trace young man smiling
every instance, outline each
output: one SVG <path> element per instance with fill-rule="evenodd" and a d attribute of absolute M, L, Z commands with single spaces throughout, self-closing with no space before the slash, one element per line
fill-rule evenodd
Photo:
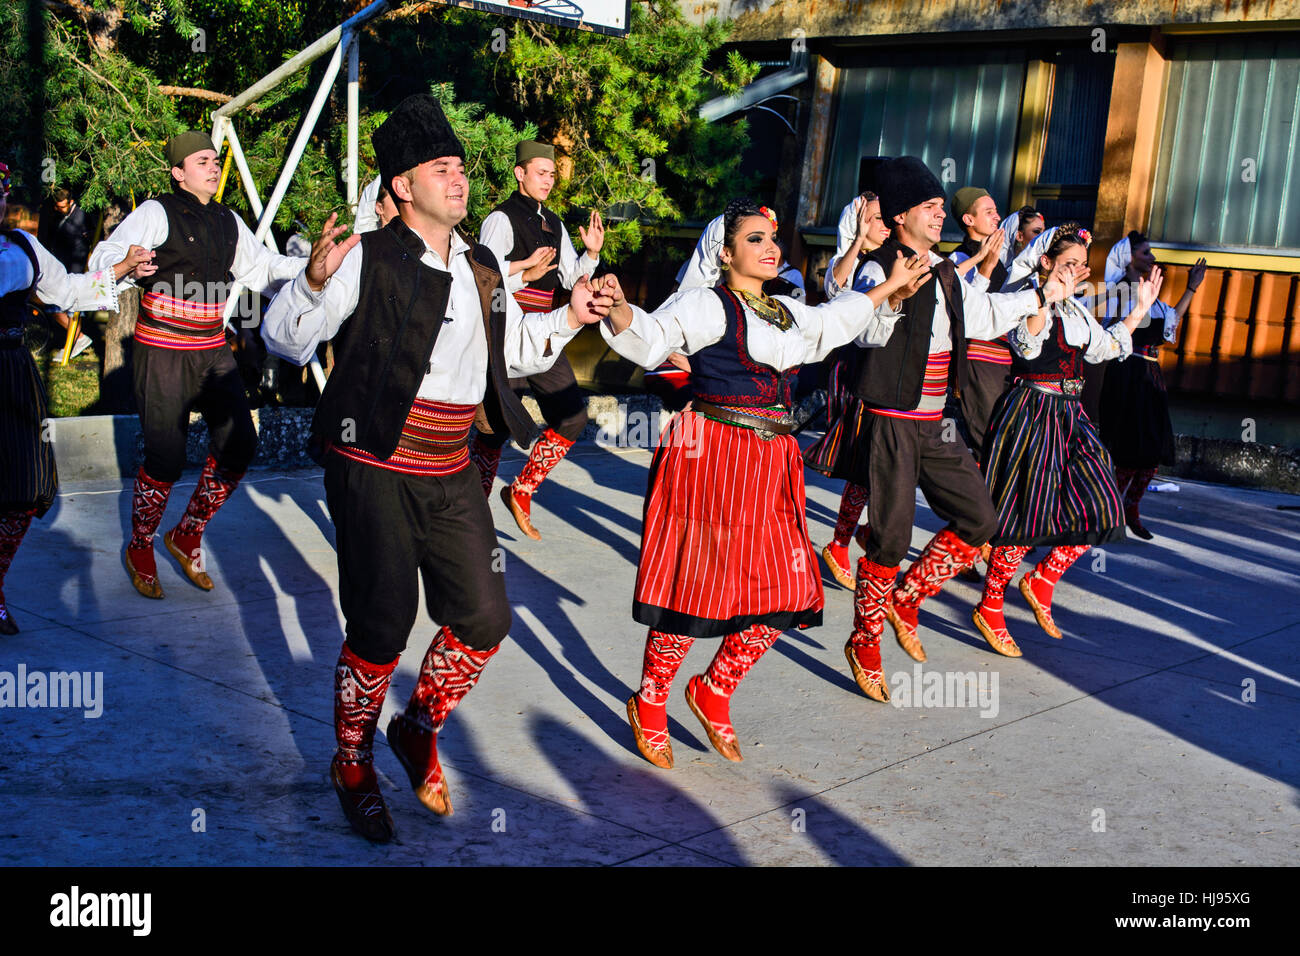
<path fill-rule="evenodd" d="M 391 678 L 417 617 L 421 575 L 431 616 L 441 625 L 425 655 L 417 683 L 405 711 L 391 720 L 386 734 L 422 804 L 441 816 L 453 812 L 437 752 L 437 736 L 449 714 L 470 690 L 510 629 L 511 615 L 502 575 L 492 558 L 496 542 L 490 511 L 467 450 L 470 427 L 480 406 L 526 446 L 535 430 L 508 379 L 546 371 L 579 328 L 606 315 L 613 299 L 595 292 L 585 278 L 575 284 L 569 307 L 526 316 L 505 288 L 505 268 L 496 255 L 456 230 L 467 213 L 469 185 L 464 169 L 464 151 L 435 99 L 422 94 L 403 101 L 373 135 L 376 158 L 399 213 L 383 228 L 334 243 L 344 231 L 331 215 L 303 273 L 279 293 L 262 324 L 268 347 L 299 365 L 309 360 L 318 342 L 333 337 L 336 363 L 312 421 L 313 442 L 324 460 L 326 500 L 336 529 L 340 597 L 347 633 L 336 668 L 334 710 L 338 748 L 330 776 L 352 828 L 376 843 L 391 840 L 394 830 L 373 769 L 372 740 Z"/>
<path fill-rule="evenodd" d="M 958 442 L 943 441 L 941 417 L 949 388 L 959 396 L 970 381 L 966 339 L 993 340 L 1039 310 L 1041 294 L 1033 289 L 1011 295 L 986 293 L 959 279 L 951 262 L 934 254 L 945 220 L 943 186 L 919 158 L 906 156 L 884 162 L 877 172 L 882 217 L 892 226 L 892 236 L 864 263 L 854 287 L 862 292 L 886 280 L 885 268 L 899 255 L 928 254 L 936 280 L 933 293 L 912 295 L 901 306 L 902 315 L 885 346 L 862 350 L 854 392 L 869 410 L 854 451 L 857 473 L 850 479 L 870 488 L 869 525 L 858 537 L 866 552 L 857 569 L 854 628 L 847 647 L 855 679 L 868 695 L 888 700 L 879 649 L 884 620 L 889 620 L 903 649 L 918 662 L 926 657 L 917 635 L 919 608 L 925 598 L 936 593 L 951 576 L 970 563 L 995 529 L 995 515 L 984 479 L 969 452 Z M 948 525 L 927 544 L 895 590 L 895 576 L 910 544 L 918 484 L 935 514 Z M 1054 302 L 1073 290 L 1050 282 L 1044 293 Z"/>
<path fill-rule="evenodd" d="M 185 461 L 187 429 L 191 408 L 201 411 L 209 428 L 211 447 L 197 485 L 180 523 L 163 537 L 167 549 L 193 584 L 207 591 L 215 586 L 203 567 L 202 536 L 209 521 L 233 492 L 256 451 L 257 439 L 242 378 L 226 341 L 223 314 L 232 278 L 257 294 L 300 272 L 302 259 L 271 253 L 232 210 L 214 201 L 221 172 L 216 151 L 208 135 L 193 130 L 172 138 L 165 147 L 174 192 L 141 203 L 91 254 L 88 269 L 93 272 L 122 260 L 132 244 L 152 251 L 156 274 L 142 296 L 132 355 L 135 398 L 144 437 L 144 460 L 135 479 L 132 513 L 132 534 L 123 559 L 135 590 L 151 599 L 165 596 L 157 576 L 153 541 L 173 484 L 180 477 Z"/>
<path fill-rule="evenodd" d="M 586 253 L 579 258 L 560 218 L 544 205 L 556 182 L 555 153 L 552 145 L 529 140 L 517 143 L 514 173 L 519 188 L 484 219 L 479 239 L 507 266 L 506 285 L 526 313 L 550 311 L 558 288 L 572 289 L 575 283 L 595 273 L 604 239 L 604 226 L 598 211 L 592 209 L 586 228 L 578 228 Z M 530 501 L 541 483 L 582 434 L 587 422 L 586 400 L 567 359 L 561 355 L 547 371 L 512 382 L 516 390 L 532 389 L 547 425 L 517 478 L 502 490 L 502 498 L 522 532 L 534 540 L 542 537 L 531 522 Z M 485 494 L 490 494 L 508 432 L 499 421 L 481 422 L 470 453 L 480 472 Z"/>

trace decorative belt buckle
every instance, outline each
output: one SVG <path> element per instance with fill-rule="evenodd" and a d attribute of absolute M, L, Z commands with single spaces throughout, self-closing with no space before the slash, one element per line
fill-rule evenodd
<path fill-rule="evenodd" d="M 770 441 L 776 437 L 776 433 L 766 428 L 756 428 L 755 432 L 760 439 L 766 441 Z"/>
<path fill-rule="evenodd" d="M 1063 394 L 1072 397 L 1076 397 L 1080 396 L 1083 390 L 1084 382 L 1082 379 L 1063 379 L 1061 385 Z"/>

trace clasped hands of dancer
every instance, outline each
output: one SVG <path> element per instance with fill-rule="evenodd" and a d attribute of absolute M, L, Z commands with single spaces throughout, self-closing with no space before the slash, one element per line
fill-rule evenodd
<path fill-rule="evenodd" d="M 315 293 L 322 290 L 327 279 L 338 270 L 346 256 L 361 239 L 361 234 L 353 234 L 341 242 L 335 241 L 350 229 L 350 224 L 335 225 L 339 213 L 335 212 L 327 219 L 320 236 L 313 245 L 305 272 L 307 284 Z M 583 325 L 593 324 L 608 316 L 615 301 L 604 291 L 603 280 L 592 281 L 585 275 L 572 287 L 567 315 L 569 327 L 575 329 Z M 598 226 L 603 240 L 603 225 L 600 226 L 598 213 L 593 213 L 594 228 Z M 589 234 L 580 229 L 586 242 Z"/>
<path fill-rule="evenodd" d="M 523 265 L 522 276 L 525 282 L 535 282 L 543 278 L 547 273 L 558 269 L 558 247 L 549 245 L 540 246 L 529 256 L 521 261 Z M 579 225 L 579 234 L 587 255 L 594 260 L 598 258 L 603 245 L 605 231 L 600 213 L 592 209 L 586 229 Z"/>
<path fill-rule="evenodd" d="M 125 257 L 113 267 L 115 279 L 120 281 L 125 277 L 142 278 L 152 275 L 157 271 L 157 267 L 153 262 L 155 252 L 138 245 L 131 245 Z"/>
<path fill-rule="evenodd" d="M 964 277 L 968 275 L 971 270 L 978 268 L 992 256 L 995 261 L 1000 254 L 1005 240 L 1005 229 L 999 228 L 981 241 L 979 250 L 973 255 L 956 266 L 956 270 L 960 276 Z M 992 272 L 992 264 L 988 271 Z"/>

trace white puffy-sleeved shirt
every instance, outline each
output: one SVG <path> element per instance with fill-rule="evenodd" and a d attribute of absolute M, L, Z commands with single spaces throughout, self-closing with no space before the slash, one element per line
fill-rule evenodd
<path fill-rule="evenodd" d="M 377 176 L 362 189 L 359 197 L 352 232 L 358 234 L 376 230 L 380 225 L 378 216 L 375 211 L 381 184 L 381 177 Z"/>
<path fill-rule="evenodd" d="M 1179 319 L 1175 308 L 1157 299 L 1139 323 L 1137 328 L 1146 328 L 1156 322 L 1163 324 L 1162 336 L 1165 342 L 1176 343 Z M 1129 289 L 1127 285 L 1121 284 L 1110 288 L 1107 303 L 1106 326 L 1112 328 L 1123 320 L 1131 311 Z M 1136 295 L 1136 284 L 1133 285 L 1131 294 Z"/>
<path fill-rule="evenodd" d="M 833 278 L 834 267 L 847 252 L 856 237 L 857 231 L 857 220 L 862 200 L 862 196 L 857 196 L 843 207 L 837 225 L 837 244 L 836 249 L 826 268 L 824 283 L 824 289 L 827 300 L 832 299 L 846 289 L 851 288 L 852 278 L 849 286 L 841 287 Z"/>
<path fill-rule="evenodd" d="M 558 244 L 558 279 L 564 288 L 569 289 L 584 276 L 590 277 L 599 265 L 599 257 L 592 257 L 585 249 L 582 256 L 578 255 L 567 230 L 561 223 Z M 506 213 L 495 210 L 485 218 L 480 229 L 480 242 L 490 248 L 501 262 L 509 266 L 507 257 L 514 247 L 515 239 L 511 222 Z M 526 283 L 521 270 L 512 276 L 503 271 L 507 290 L 513 292 L 523 288 Z"/>
<path fill-rule="evenodd" d="M 231 271 L 233 279 L 254 292 L 271 292 L 283 282 L 296 276 L 303 268 L 303 261 L 300 257 L 279 255 L 270 251 L 264 244 L 258 241 L 239 216 L 232 213 L 237 226 L 237 244 Z M 91 253 L 88 269 L 92 271 L 109 267 L 124 259 L 130 246 L 137 245 L 149 250 L 155 249 L 167 240 L 169 229 L 167 215 L 162 205 L 152 198 L 142 203 L 117 226 L 109 237 L 102 240 Z M 119 290 L 133 283 L 125 277 L 119 285 Z"/>
<path fill-rule="evenodd" d="M 711 288 L 718 284 L 721 275 L 720 254 L 725 239 L 725 222 L 723 216 L 719 216 L 708 223 L 697 242 L 691 257 L 679 271 L 676 278 L 680 290 L 696 288 Z"/>
<path fill-rule="evenodd" d="M 421 263 L 453 276 L 445 322 L 439 334 L 417 396 L 425 400 L 464 405 L 478 404 L 486 393 L 488 349 L 479 294 L 469 261 L 470 245 L 454 230 L 451 238 L 450 267 L 426 244 Z M 301 259 L 296 279 L 282 288 L 265 312 L 261 333 L 269 351 L 301 366 L 311 358 L 318 344 L 334 337 L 343 323 L 354 313 L 359 299 L 363 254 L 360 242 L 346 256 L 319 293 L 309 287 Z M 550 312 L 525 315 L 513 296 L 506 296 L 506 325 L 504 355 L 509 377 L 536 375 L 551 368 L 565 343 L 579 331 L 568 327 L 567 306 Z M 548 355 L 548 340 L 554 344 Z"/>
<path fill-rule="evenodd" d="M 1010 293 L 989 293 L 980 290 L 970 283 L 959 281 L 957 285 L 961 292 L 965 335 L 967 339 L 993 340 L 1013 329 L 1027 316 L 1037 311 L 1039 306 L 1037 294 L 1031 289 Z M 930 354 L 951 350 L 951 332 L 942 285 L 933 277 L 916 295 L 933 294 L 936 303 L 931 330 Z M 866 291 L 885 280 L 884 270 L 877 261 L 868 260 L 863 266 L 853 288 L 857 291 Z M 929 254 L 931 265 L 937 265 L 944 260 L 931 250 Z"/>
<path fill-rule="evenodd" d="M 835 348 L 857 338 L 877 347 L 886 343 L 900 315 L 885 304 L 877 308 L 865 294 L 846 293 L 829 302 L 814 307 L 785 296 L 773 297 L 787 307 L 795 322 L 785 331 L 757 317 L 742 301 L 746 316 L 746 350 L 753 360 L 780 371 L 822 360 Z M 694 288 L 677 291 L 652 313 L 632 305 L 633 320 L 626 330 L 614 335 L 607 320 L 600 324 L 605 341 L 622 356 L 647 369 L 655 369 L 676 351 L 689 355 L 721 341 L 726 331 L 726 313 L 717 293 L 710 289 Z"/>
<path fill-rule="evenodd" d="M 1087 309 L 1074 298 L 1051 304 L 1047 311 L 1047 317 L 1042 330 L 1036 335 L 1029 334 L 1026 322 L 1022 322 L 1008 334 L 1007 340 L 1012 352 L 1029 361 L 1038 357 L 1056 322 L 1062 322 L 1066 344 L 1083 350 L 1085 362 L 1097 364 L 1114 359 L 1125 359 L 1132 353 L 1132 341 L 1129 330 L 1120 322 L 1105 330 L 1094 320 Z"/>
<path fill-rule="evenodd" d="M 61 263 L 30 234 L 18 229 L 34 250 L 39 269 L 39 275 L 35 293 L 41 301 L 67 312 L 105 310 L 117 310 L 116 282 L 112 267 L 121 259 L 115 260 L 103 269 L 81 274 L 69 274 Z M 0 295 L 30 288 L 33 278 L 31 263 L 24 251 L 7 237 L 0 236 Z"/>

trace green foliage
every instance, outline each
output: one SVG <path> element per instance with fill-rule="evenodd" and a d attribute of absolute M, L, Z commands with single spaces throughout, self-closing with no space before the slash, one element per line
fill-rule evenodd
<path fill-rule="evenodd" d="M 696 112 L 706 98 L 736 91 L 758 71 L 734 51 L 713 65 L 728 28 L 715 20 L 700 28 L 685 21 L 675 0 L 640 0 L 632 5 L 631 33 L 624 39 L 456 9 L 408 4 L 369 26 L 362 36 L 362 111 L 359 149 L 362 184 L 376 173 L 369 136 L 398 101 L 413 92 L 433 89 L 465 145 L 472 188 L 467 228 L 475 231 L 485 214 L 514 189 L 513 150 L 517 139 L 536 136 L 557 144 L 562 177 L 548 204 L 578 219 L 592 206 L 603 211 L 609 227 L 602 257 L 611 262 L 641 246 L 639 221 L 712 217 L 721 199 L 744 188 L 737 171 L 748 137 L 744 120 L 706 125 Z M 47 11 L 49 34 L 44 60 L 47 151 L 57 162 L 57 178 L 81 191 L 83 205 L 90 209 L 167 188 L 160 141 L 183 128 L 209 128 L 214 100 L 160 95 L 159 84 L 235 95 L 339 22 L 341 3 L 313 0 L 92 0 L 107 22 L 91 28 L 65 4 Z M 283 229 L 300 219 L 313 230 L 345 202 L 345 106 L 341 82 L 314 131 L 275 222 Z M 269 194 L 324 70 L 323 58 L 236 115 L 237 129 L 263 200 Z M 23 1 L 0 0 L 0 134 L 6 143 L 19 142 L 29 110 L 33 70 L 23 60 Z M 237 174 L 232 170 L 223 199 L 253 218 Z M 492 48 L 499 28 L 506 32 L 505 50 Z"/>
<path fill-rule="evenodd" d="M 40 173 L 42 182 L 25 184 L 34 191 L 67 181 L 81 188 L 83 205 L 92 209 L 103 207 L 112 197 L 151 193 L 165 182 L 165 168 L 160 143 L 179 128 L 173 101 L 159 93 L 156 77 L 116 50 L 103 36 L 94 36 L 80 20 L 66 20 L 47 12 L 46 48 L 35 64 L 27 59 L 20 33 L 7 29 L 0 71 L 8 90 L 10 77 L 19 78 L 22 94 L 16 94 L 0 118 L 4 143 L 22 141 L 33 121 L 42 123 L 44 147 L 39 157 L 24 157 L 23 165 Z M 8 0 L 2 9 L 6 28 L 22 19 L 19 3 Z M 36 103 L 31 87 L 43 78 L 45 109 L 38 118 L 31 115 Z M 135 2 L 125 12 L 138 13 L 143 5 Z"/>
<path fill-rule="evenodd" d="M 632 6 L 631 29 L 625 40 L 611 42 L 607 37 L 517 21 L 497 75 L 504 73 L 521 110 L 539 117 L 540 134 L 569 156 L 571 167 L 549 202 L 561 213 L 571 207 L 634 207 L 638 216 L 614 223 L 607 233 L 605 256 L 612 260 L 641 246 L 640 219 L 663 220 L 695 215 L 720 183 L 735 178 L 747 136 L 743 122 L 709 130 L 695 111 L 707 96 L 732 93 L 755 77 L 758 68 L 733 52 L 719 71 L 706 69 L 711 53 L 726 39 L 727 27 L 715 20 L 700 28 L 686 22 L 675 0 L 652 0 Z M 711 181 L 675 198 L 665 189 L 661 172 L 665 168 L 680 178 L 704 171 Z"/>

